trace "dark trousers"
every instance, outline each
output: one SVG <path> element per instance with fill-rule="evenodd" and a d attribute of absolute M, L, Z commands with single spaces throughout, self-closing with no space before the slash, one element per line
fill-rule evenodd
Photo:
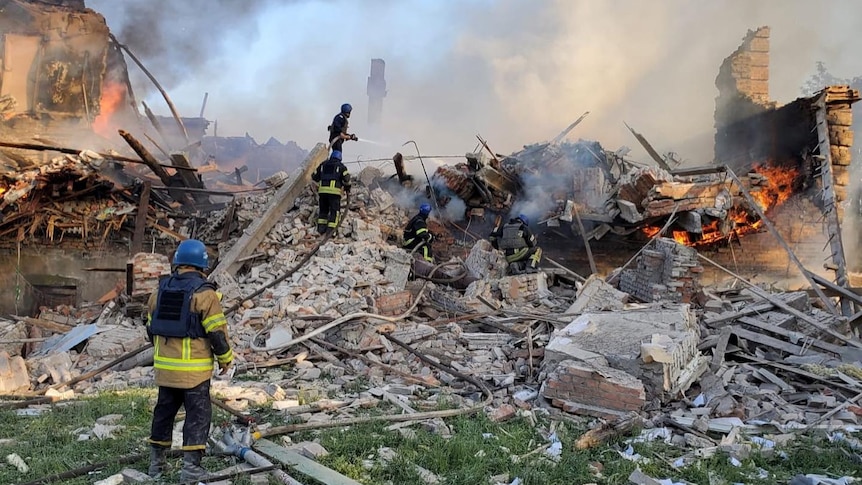
<path fill-rule="evenodd" d="M 320 234 L 324 234 L 329 229 L 334 230 L 337 225 L 341 207 L 341 196 L 332 194 L 319 194 L 319 213 L 317 221 L 317 229 Z"/>
<path fill-rule="evenodd" d="M 190 389 L 182 389 L 159 386 L 158 391 L 158 399 L 153 412 L 151 435 L 148 441 L 155 446 L 169 448 L 172 441 L 172 434 L 175 418 L 181 406 L 185 406 L 186 416 L 183 428 L 183 451 L 205 450 L 210 428 L 212 415 L 212 407 L 210 399 L 210 379 Z"/>

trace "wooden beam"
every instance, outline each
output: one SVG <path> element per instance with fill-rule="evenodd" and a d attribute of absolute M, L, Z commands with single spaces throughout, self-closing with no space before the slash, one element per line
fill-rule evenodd
<path fill-rule="evenodd" d="M 151 153 L 132 135 L 124 130 L 118 130 L 119 135 L 123 138 L 141 159 L 166 186 L 171 186 L 171 178 L 165 169 Z"/>
<path fill-rule="evenodd" d="M 267 439 L 260 439 L 254 443 L 253 448 L 258 452 L 278 462 L 286 465 L 297 471 L 322 483 L 330 485 L 361 485 L 360 483 L 325 466 L 300 454 L 282 447 Z"/>
<path fill-rule="evenodd" d="M 133 256 L 141 252 L 147 223 L 147 217 L 149 209 L 149 202 L 151 190 L 151 182 L 145 181 L 143 184 L 135 220 L 134 231 L 131 248 L 131 255 Z"/>
<path fill-rule="evenodd" d="M 792 338 L 801 334 L 796 332 L 749 317 L 741 317 L 738 322 L 787 338 Z M 805 339 L 809 342 L 811 347 L 817 348 L 840 356 L 846 347 L 831 344 L 805 335 Z"/>
<path fill-rule="evenodd" d="M 0 141 L 0 147 L 36 151 L 54 151 L 60 153 L 78 155 L 85 150 L 79 149 L 46 145 L 41 144 L 19 143 L 4 141 Z M 96 153 L 106 160 L 137 164 L 147 164 L 144 161 L 109 153 Z M 176 168 L 179 170 L 186 170 L 195 172 L 198 170 L 194 168 L 173 167 L 172 165 L 158 163 L 160 166 L 168 168 Z"/>
<path fill-rule="evenodd" d="M 234 221 L 235 213 L 238 203 L 234 198 L 231 202 L 227 210 L 224 220 L 224 226 L 220 242 L 223 243 L 229 239 L 230 231 Z"/>
<path fill-rule="evenodd" d="M 776 239 L 786 252 L 789 257 L 806 279 L 811 287 L 814 288 L 823 303 L 833 315 L 839 315 L 840 313 L 829 298 L 825 295 L 817 284 L 811 279 L 810 274 L 772 223 L 768 218 L 765 213 L 756 202 L 737 176 L 729 167 L 726 170 L 727 175 L 739 186 L 739 191 L 746 200 L 751 209 L 757 213 L 763 223 Z"/>
<path fill-rule="evenodd" d="M 809 351 L 803 347 L 796 345 L 759 333 L 743 329 L 737 326 L 733 326 L 731 331 L 740 338 L 764 345 L 795 355 L 815 355 L 822 356 L 825 360 L 831 357 L 815 352 Z"/>
<path fill-rule="evenodd" d="M 732 334 L 732 327 L 726 326 L 721 329 L 714 351 L 713 357 L 711 361 L 710 368 L 712 372 L 716 372 L 720 367 L 724 361 L 725 355 L 731 334 Z"/>
<path fill-rule="evenodd" d="M 188 187 L 201 189 L 205 188 L 203 183 L 195 174 L 188 171 L 180 171 L 179 173 L 184 183 Z M 182 152 L 174 152 L 170 154 L 171 163 L 176 167 L 191 167 L 190 163 L 186 154 Z"/>
<path fill-rule="evenodd" d="M 242 264 L 238 260 L 252 253 L 266 236 L 266 235 L 278 222 L 286 211 L 293 207 L 296 199 L 306 187 L 311 175 L 318 165 L 324 161 L 328 155 L 328 150 L 325 144 L 319 143 L 308 155 L 303 165 L 292 173 L 289 178 L 278 190 L 273 197 L 265 213 L 243 232 L 243 235 L 221 259 L 210 275 L 211 280 L 222 273 L 226 273 L 232 276 L 238 271 Z"/>
<path fill-rule="evenodd" d="M 810 316 L 791 307 L 779 299 L 774 297 L 756 285 L 748 281 L 737 274 L 702 254 L 698 253 L 698 257 L 709 263 L 732 276 L 750 288 L 752 292 L 788 313 L 818 329 L 848 344 L 858 348 L 862 348 L 862 344 L 859 340 L 842 334 L 827 326 Z"/>
<path fill-rule="evenodd" d="M 769 366 L 799 375 L 815 381 L 821 382 L 831 387 L 837 387 L 850 392 L 858 392 L 858 388 L 852 387 L 846 384 L 837 382 L 816 374 L 788 365 L 766 360 L 747 354 L 738 354 L 737 356 L 756 363 Z"/>
<path fill-rule="evenodd" d="M 176 108 L 167 93 L 156 79 L 135 55 L 131 51 L 127 46 L 120 43 L 118 41 L 114 35 L 109 33 L 109 37 L 114 43 L 116 45 L 125 51 L 135 63 L 144 73 L 147 76 L 162 95 L 172 114 L 186 142 L 189 143 L 188 133 Z"/>
<path fill-rule="evenodd" d="M 833 175 L 830 138 L 827 117 L 827 91 L 824 90 L 814 103 L 815 113 L 815 121 L 818 139 L 818 148 L 821 164 L 819 171 L 821 183 L 821 189 L 820 193 L 825 223 L 829 237 L 829 244 L 831 251 L 831 258 L 835 268 L 837 284 L 841 287 L 848 287 L 848 280 L 845 253 L 841 232 L 841 224 L 838 213 L 839 202 L 834 189 L 835 181 Z M 853 314 L 853 308 L 846 296 L 840 300 L 842 314 L 848 317 Z"/>
<path fill-rule="evenodd" d="M 582 237 L 584 243 L 590 266 L 591 274 L 598 274 L 596 264 L 592 253 L 590 244 L 587 236 L 578 210 L 576 204 L 573 204 L 573 211 L 575 216 L 579 231 Z"/>
<path fill-rule="evenodd" d="M 858 288 L 850 288 L 839 285 L 828 280 L 819 275 L 812 273 L 810 273 L 811 278 L 817 283 L 829 290 L 831 290 L 832 294 L 836 294 L 844 298 L 848 298 L 858 304 L 862 305 L 862 296 L 857 293 Z"/>
<path fill-rule="evenodd" d="M 624 123 L 625 125 L 651 157 L 659 166 L 659 167 L 668 172 L 672 171 L 671 167 L 664 160 L 656 151 L 646 139 L 645 137 L 636 131 L 626 123 Z"/>

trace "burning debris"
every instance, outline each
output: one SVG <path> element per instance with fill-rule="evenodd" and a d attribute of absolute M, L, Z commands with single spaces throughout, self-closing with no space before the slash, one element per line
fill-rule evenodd
<path fill-rule="evenodd" d="M 659 156 L 642 135 L 631 131 L 656 163 L 647 165 L 630 159 L 626 147 L 611 152 L 595 141 L 563 141 L 586 114 L 550 142 L 534 144 L 508 156 L 496 155 L 480 137 L 483 152 L 467 153 L 465 162 L 437 168 L 424 192 L 404 172 L 402 155 L 393 158 L 398 183 L 372 167 L 359 173 L 335 232 L 318 239 L 313 233 L 317 197 L 308 176 L 329 154 L 322 144 L 307 153 L 292 143 L 204 136 L 210 123 L 204 118 L 158 118 L 144 105 L 148 127 L 140 125 L 122 54 L 134 55 L 109 34 L 102 19 L 76 2 L 13 2 L 10 7 L 61 20 L 60 39 L 12 39 L 29 47 L 46 41 L 55 58 L 29 61 L 52 82 L 31 101 L 11 94 L 0 97 L 4 135 L 0 181 L 0 237 L 12 245 L 45 244 L 102 249 L 111 242 L 122 246 L 125 266 L 89 269 L 124 275 L 91 304 L 80 304 L 76 285 L 54 285 L 70 292 L 62 304 L 44 298 L 28 316 L 16 314 L 0 320 L 0 391 L 28 399 L 0 401 L 0 407 L 24 408 L 112 389 L 152 385 L 152 351 L 141 323 L 147 297 L 171 269 L 168 244 L 193 237 L 204 242 L 216 262 L 210 276 L 223 296 L 238 372 L 265 375 L 264 383 L 218 380 L 213 386 L 215 405 L 250 425 L 256 422 L 252 406 L 269 406 L 293 424 L 257 427 L 261 437 L 376 420 L 417 422 L 444 434 L 450 432 L 442 417 L 482 412 L 499 422 L 523 412 L 579 415 L 593 428 L 574 445 L 579 449 L 598 445 L 637 426 L 690 452 L 680 466 L 720 449 L 740 456 L 775 432 L 790 434 L 811 429 L 852 430 L 859 422 L 858 393 L 862 385 L 862 347 L 857 334 L 861 299 L 847 284 L 837 204 L 846 199 L 852 105 L 859 92 L 837 85 L 781 108 L 769 101 L 762 78 L 769 30 L 754 31 L 721 70 L 717 153 L 732 153 L 728 139 L 767 126 L 771 132 L 788 125 L 803 135 L 773 149 L 756 140 L 745 153 L 706 167 L 680 168 L 674 156 Z M 486 227 L 486 216 L 526 213 L 547 233 L 563 233 L 569 253 L 573 234 L 585 243 L 615 239 L 646 244 L 602 279 L 593 260 L 589 279 L 559 264 L 532 274 L 504 276 L 505 257 L 473 229 Z M 767 228 L 811 283 L 813 292 L 768 292 L 706 256 L 706 252 L 729 244 Z M 816 189 L 822 192 L 817 208 L 826 216 L 837 282 L 806 270 L 767 219 L 791 199 Z M 425 263 L 400 247 L 402 229 L 415 208 L 399 207 L 397 201 L 425 199 L 436 203 L 429 225 L 439 263 Z M 59 111 L 107 139 L 87 138 L 102 151 L 64 148 L 33 131 L 41 106 L 52 116 Z M 72 44 L 72 11 L 91 22 L 85 49 L 61 55 L 52 43 Z M 734 283 L 708 286 L 703 279 L 706 268 L 716 268 Z M 744 90 L 749 117 L 735 119 L 732 97 Z M 393 406 L 399 414 L 366 417 L 360 408 Z M 455 403 L 455 410 L 436 411 L 443 403 Z M 263 439 L 257 449 L 277 446 Z M 38 105 L 50 93 L 54 104 Z M 323 454 L 306 445 L 305 454 Z"/>

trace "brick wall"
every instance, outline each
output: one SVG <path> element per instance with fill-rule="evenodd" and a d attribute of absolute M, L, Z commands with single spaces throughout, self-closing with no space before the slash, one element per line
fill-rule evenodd
<path fill-rule="evenodd" d="M 631 375 L 616 369 L 569 360 L 561 361 L 549 374 L 542 391 L 545 398 L 551 400 L 552 404 L 569 412 L 604 417 L 613 417 L 629 411 L 639 411 L 645 403 L 646 396 L 643 384 Z"/>
<path fill-rule="evenodd" d="M 638 258 L 635 269 L 625 269 L 620 276 L 619 289 L 646 302 L 666 300 L 688 304 L 700 289 L 700 276 L 703 271 L 695 250 L 677 243 L 673 239 L 659 238 L 651 249 L 644 250 Z"/>

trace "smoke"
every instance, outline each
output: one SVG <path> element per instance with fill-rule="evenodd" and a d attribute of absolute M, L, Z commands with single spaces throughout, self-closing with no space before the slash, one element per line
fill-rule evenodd
<path fill-rule="evenodd" d="M 575 143 L 564 143 L 557 147 L 549 147 L 530 156 L 522 156 L 515 162 L 510 162 L 519 173 L 519 177 L 524 188 L 521 195 L 512 207 L 509 214 L 510 219 L 521 214 L 525 215 L 532 221 L 538 222 L 550 213 L 560 211 L 565 203 L 567 195 L 575 189 L 575 174 L 589 168 L 604 166 L 604 150 L 599 142 L 579 140 Z M 605 200 L 583 200 L 591 207 L 603 208 Z M 602 193 L 598 192 L 580 194 L 582 198 L 601 199 Z M 545 164 L 548 159 L 555 160 L 555 166 L 549 170 Z M 595 157 L 602 157 L 599 162 Z M 581 176 L 576 180 L 583 180 Z"/>
<path fill-rule="evenodd" d="M 170 89 L 187 80 L 200 80 L 201 74 L 221 71 L 222 76 L 229 70 L 230 60 L 226 54 L 235 42 L 252 43 L 258 38 L 257 20 L 276 0 L 245 0 L 241 1 L 225 0 L 135 0 L 127 1 L 105 0 L 88 0 L 85 4 L 106 17 L 109 26 L 119 42 L 128 46 L 144 63 L 166 89 Z M 142 74 L 135 68 L 131 68 L 133 79 L 144 85 L 144 91 L 150 88 Z"/>
<path fill-rule="evenodd" d="M 294 140 L 306 149 L 323 140 L 332 117 L 344 101 L 354 104 L 351 131 L 396 147 L 411 138 L 431 154 L 460 154 L 473 149 L 479 132 L 497 153 L 512 153 L 525 144 L 551 139 L 587 109 L 592 114 L 574 130 L 572 137 L 599 140 L 611 150 L 627 144 L 637 160 L 649 158 L 622 124 L 624 120 L 647 137 L 660 153 L 673 150 L 695 165 L 712 159 L 715 77 L 722 60 L 736 49 L 748 29 L 771 25 L 771 97 L 781 103 L 794 99 L 817 61 L 824 61 L 840 77 L 862 74 L 862 58 L 856 54 L 855 36 L 862 28 L 862 3 L 854 0 L 837 0 L 817 9 L 804 0 L 717 0 L 712 2 L 615 0 L 538 0 L 531 2 L 478 0 L 474 2 L 308 1 L 125 0 L 88 0 L 88 5 L 103 13 L 120 40 L 136 51 L 167 88 L 184 115 L 197 115 L 204 92 L 211 92 L 206 116 L 219 121 L 219 134 L 250 134 L 258 139 Z M 372 57 L 385 59 L 388 93 L 383 103 L 383 125 L 375 132 L 364 122 L 367 109 L 366 82 Z M 345 152 L 366 157 L 393 155 L 386 147 L 348 142 Z"/>

